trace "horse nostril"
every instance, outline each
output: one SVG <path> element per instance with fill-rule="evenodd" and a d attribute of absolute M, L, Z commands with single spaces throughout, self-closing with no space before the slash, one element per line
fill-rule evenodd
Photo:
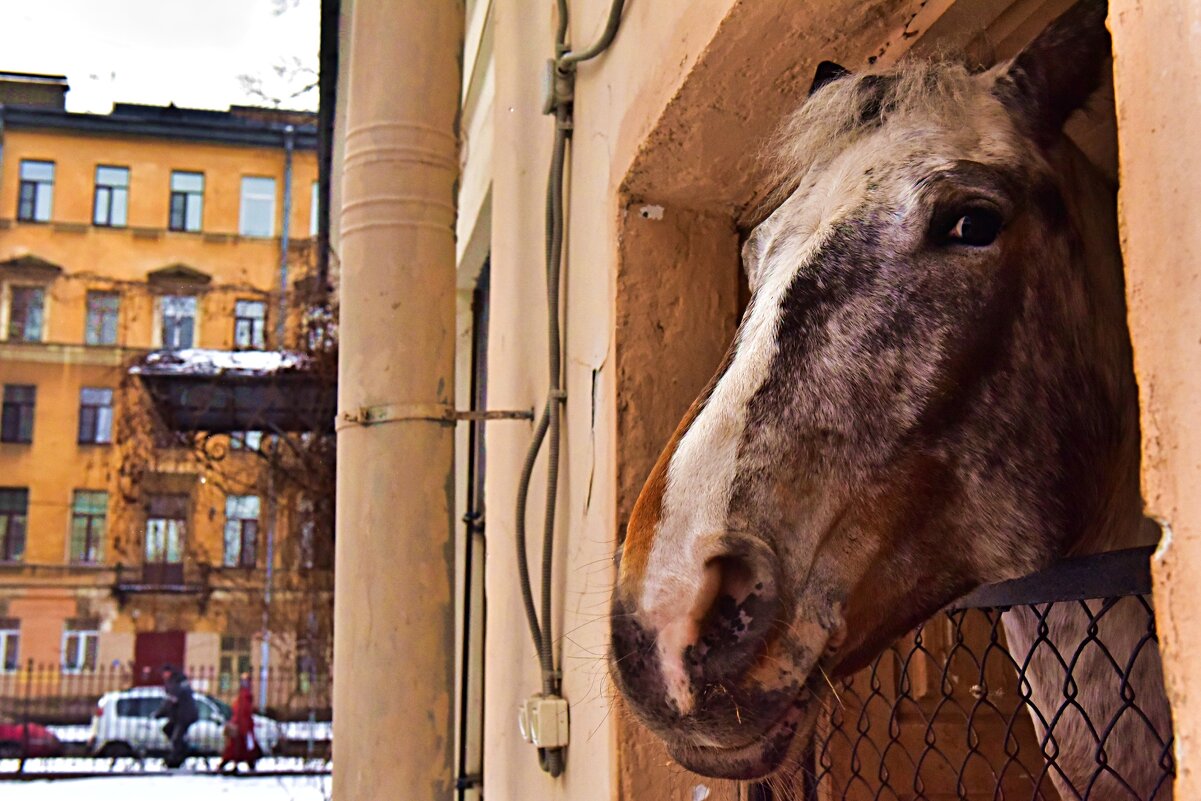
<path fill-rule="evenodd" d="M 711 561 L 708 567 L 716 571 L 719 577 L 718 587 L 700 629 L 699 636 L 700 655 L 704 660 L 727 665 L 727 670 L 716 671 L 721 674 L 747 661 L 772 627 L 776 616 L 776 597 L 774 583 L 766 573 L 766 565 L 755 565 L 747 556 L 722 556 Z"/>
<path fill-rule="evenodd" d="M 706 687 L 740 681 L 757 660 L 764 644 L 780 618 L 775 576 L 776 559 L 765 543 L 728 535 L 723 538 L 723 552 L 706 560 L 698 573 L 681 572 L 657 579 L 661 591 L 637 599 L 619 594 L 614 600 L 612 624 L 613 661 L 625 693 L 647 711 L 658 709 L 665 715 L 678 716 L 692 714 Z"/>

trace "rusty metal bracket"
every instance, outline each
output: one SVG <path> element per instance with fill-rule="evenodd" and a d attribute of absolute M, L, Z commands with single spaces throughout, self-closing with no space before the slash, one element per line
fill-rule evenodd
<path fill-rule="evenodd" d="M 534 420 L 534 410 L 457 410 L 446 404 L 427 404 L 386 404 L 363 407 L 353 411 L 345 411 L 338 414 L 335 424 L 335 431 L 356 426 L 368 427 L 381 424 L 411 421 L 423 421 L 449 425 L 462 421 Z"/>

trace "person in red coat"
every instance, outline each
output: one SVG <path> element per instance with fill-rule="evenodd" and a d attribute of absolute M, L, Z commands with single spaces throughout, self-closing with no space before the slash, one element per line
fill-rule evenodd
<path fill-rule="evenodd" d="M 226 723 L 225 732 L 226 740 L 218 770 L 224 770 L 228 764 L 237 770 L 238 763 L 245 762 L 250 770 L 254 770 L 257 760 L 263 755 L 255 734 L 253 720 L 253 698 L 250 686 L 250 674 L 242 674 L 239 692 L 232 709 L 232 719 Z"/>

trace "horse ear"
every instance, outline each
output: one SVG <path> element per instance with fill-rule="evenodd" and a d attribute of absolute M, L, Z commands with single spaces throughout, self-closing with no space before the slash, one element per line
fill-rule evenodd
<path fill-rule="evenodd" d="M 1083 105 L 1100 83 L 1110 52 L 1110 38 L 1106 25 L 1106 0 L 1081 0 L 1053 22 L 1009 63 L 997 80 L 996 94 L 1025 124 L 1031 133 L 1046 145 L 1055 140 L 1070 114 Z"/>
<path fill-rule="evenodd" d="M 749 288 L 752 294 L 757 291 L 762 282 L 764 265 L 764 257 L 768 238 L 765 232 L 765 224 L 760 224 L 751 233 L 742 246 L 742 261 Z"/>
<path fill-rule="evenodd" d="M 814 78 L 809 91 L 810 97 L 818 90 L 827 84 L 833 81 L 850 74 L 848 70 L 836 63 L 831 61 L 821 61 L 817 67 Z"/>

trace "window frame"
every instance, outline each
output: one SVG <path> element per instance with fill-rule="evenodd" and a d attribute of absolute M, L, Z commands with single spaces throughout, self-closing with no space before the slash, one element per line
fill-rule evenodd
<path fill-rule="evenodd" d="M 20 222 L 29 223 L 50 223 L 53 218 L 54 187 L 56 175 L 56 162 L 52 160 L 38 159 L 21 159 L 19 163 L 16 219 Z M 50 166 L 50 179 L 29 178 L 25 176 L 26 165 L 35 165 Z M 45 205 L 45 217 L 40 216 L 39 210 L 42 193 L 48 195 Z M 28 203 L 29 208 L 28 213 L 24 210 L 27 203 L 26 194 L 29 194 Z"/>
<path fill-rule="evenodd" d="M 234 320 L 233 343 L 235 350 L 262 350 L 266 348 L 267 303 L 263 300 L 242 298 L 234 301 Z M 252 304 L 259 307 L 261 311 L 261 316 L 255 317 L 238 313 L 243 304 Z M 241 322 L 249 323 L 249 335 L 245 344 L 240 341 L 239 330 Z"/>
<path fill-rule="evenodd" d="M 71 565 L 96 565 L 103 564 L 107 532 L 109 493 L 105 490 L 75 489 L 72 495 L 71 512 L 67 545 L 68 549 L 67 560 Z M 83 508 L 81 495 L 103 496 L 103 512 L 96 512 Z M 76 551 L 76 523 L 81 520 L 86 521 L 81 553 Z"/>
<path fill-rule="evenodd" d="M 310 221 L 310 238 L 316 239 L 319 234 L 319 181 L 315 180 L 312 183 L 311 198 Z"/>
<path fill-rule="evenodd" d="M 275 237 L 276 225 L 276 201 L 278 193 L 277 179 L 273 176 L 253 175 L 245 175 L 241 177 L 239 199 L 239 215 L 238 232 L 241 237 L 270 239 Z M 258 194 L 248 191 L 248 182 L 261 182 L 271 182 L 271 193 L 269 200 L 268 219 L 269 223 L 266 233 L 248 230 L 248 200 L 255 202 L 262 202 L 268 200 L 266 193 Z"/>
<path fill-rule="evenodd" d="M 3 384 L 0 388 L 0 443 L 13 444 L 32 444 L 36 418 L 37 396 L 37 384 Z M 17 395 L 19 390 L 30 390 L 28 399 L 22 398 L 10 398 L 10 395 Z M 10 431 L 15 426 L 16 436 L 10 436 Z M 11 422 L 15 416 L 16 422 Z"/>
<path fill-rule="evenodd" d="M 258 551 L 262 509 L 261 497 L 257 495 L 231 495 L 226 496 L 225 521 L 222 532 L 223 538 L 222 566 L 226 568 L 253 569 L 258 567 Z M 233 516 L 239 509 L 239 505 L 252 499 L 255 512 L 254 517 Z M 230 547 L 236 542 L 236 550 Z"/>
<path fill-rule="evenodd" d="M 10 509 L 7 504 L 0 500 L 0 535 L 0 563 L 12 564 L 22 562 L 28 537 L 29 487 L 0 487 L 0 499 L 9 493 L 23 496 L 23 508 L 18 512 L 15 506 Z M 19 549 L 14 548 L 11 533 L 14 527 L 13 522 L 14 518 L 20 518 L 19 543 Z"/>
<path fill-rule="evenodd" d="M 245 636 L 222 634 L 219 641 L 218 682 L 219 692 L 228 693 L 235 691 L 239 684 L 241 674 L 245 672 L 253 672 L 253 653 L 251 637 Z"/>
<path fill-rule="evenodd" d="M 4 337 L 6 341 L 18 343 L 40 343 L 45 341 L 48 324 L 47 312 L 48 308 L 47 302 L 48 288 L 44 283 L 11 282 L 5 286 L 5 299 L 6 315 L 4 321 Z M 35 339 L 27 336 L 29 318 L 28 311 L 34 306 L 26 306 L 20 324 L 21 330 L 16 332 L 16 300 L 18 292 L 27 292 L 38 293 L 40 301 L 37 307 L 37 330 Z"/>
<path fill-rule="evenodd" d="M 84 386 L 80 388 L 78 425 L 77 430 L 77 444 L 86 445 L 112 445 L 112 436 L 115 390 L 108 387 L 98 387 Z M 94 393 L 107 392 L 108 404 L 89 402 L 86 396 L 88 392 Z M 99 437 L 101 430 L 101 422 L 106 419 L 103 410 L 108 410 L 103 440 Z"/>
<path fill-rule="evenodd" d="M 182 493 L 155 493 L 148 496 L 146 519 L 143 534 L 143 554 L 144 564 L 165 565 L 182 565 L 186 549 L 189 513 L 189 495 Z M 150 536 L 152 523 L 163 523 L 162 559 L 154 560 L 150 558 Z M 156 514 L 153 510 L 156 501 L 161 501 L 164 505 L 177 504 L 179 509 Z M 177 559 L 171 559 L 171 546 L 172 526 L 173 522 L 176 553 Z"/>
<path fill-rule="evenodd" d="M 63 674 L 77 674 L 94 672 L 98 667 L 99 635 L 99 624 L 96 620 L 86 621 L 88 625 L 83 626 L 84 621 L 69 620 L 65 621 L 60 650 L 60 669 Z M 71 638 L 75 638 L 75 663 L 68 659 L 68 645 Z"/>
<path fill-rule="evenodd" d="M 94 186 L 92 224 L 97 227 L 114 228 L 123 228 L 128 226 L 128 212 L 129 190 L 131 171 L 128 166 L 97 164 L 94 173 Z M 119 170 L 125 173 L 125 181 L 124 185 L 101 183 L 101 170 Z M 123 197 L 122 214 L 119 222 L 114 222 L 114 199 L 119 195 Z M 107 192 L 104 220 L 100 220 L 101 202 L 101 191 Z"/>
<path fill-rule="evenodd" d="M 175 232 L 196 233 L 203 231 L 204 194 L 206 181 L 204 172 L 189 170 L 172 170 L 169 181 L 168 230 Z M 200 181 L 200 189 L 175 189 L 176 177 L 198 177 Z M 195 228 L 189 225 L 193 203 L 195 204 Z M 177 200 L 179 204 L 177 221 Z"/>
<path fill-rule="evenodd" d="M 94 346 L 110 346 L 117 345 L 120 337 L 121 292 L 106 290 L 88 290 L 86 294 L 85 307 L 85 345 Z M 109 309 L 94 307 L 93 302 L 102 299 L 115 299 L 115 308 Z M 112 336 L 110 342 L 104 335 L 106 328 L 105 323 L 110 318 L 112 322 Z M 94 313 L 99 322 L 99 326 L 93 325 Z M 100 332 L 93 338 L 93 330 Z"/>
<path fill-rule="evenodd" d="M 0 618 L 0 674 L 10 674 L 20 670 L 20 640 L 21 628 L 19 619 L 11 618 Z M 12 658 L 10 662 L 7 655 L 9 653 L 10 643 L 12 643 Z"/>
<path fill-rule="evenodd" d="M 160 347 L 165 350 L 183 350 L 197 347 L 197 340 L 199 309 L 199 299 L 197 295 L 184 293 L 167 293 L 157 296 L 156 303 L 158 322 L 157 330 Z M 186 345 L 175 345 L 169 344 L 168 333 L 168 305 L 177 301 L 191 301 L 191 324 Z"/>

